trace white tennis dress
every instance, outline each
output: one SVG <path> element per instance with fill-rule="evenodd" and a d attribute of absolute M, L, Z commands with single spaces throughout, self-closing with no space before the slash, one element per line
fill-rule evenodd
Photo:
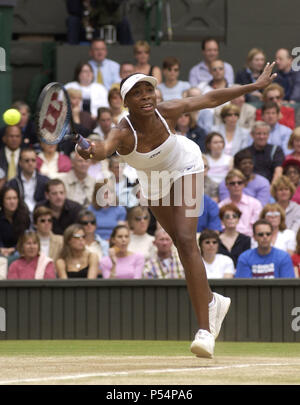
<path fill-rule="evenodd" d="M 125 156 L 118 153 L 122 160 L 136 169 L 143 197 L 149 200 L 157 200 L 162 198 L 169 194 L 173 182 L 183 176 L 195 173 L 200 173 L 204 172 L 204 166 L 200 149 L 196 143 L 182 135 L 175 134 L 171 132 L 167 123 L 157 109 L 155 109 L 156 114 L 158 115 L 169 134 L 169 136 L 163 143 L 153 150 L 145 153 L 141 153 L 136 150 L 138 140 L 136 132 L 127 115 L 125 118 L 133 132 L 135 139 L 135 145 L 133 151 Z"/>

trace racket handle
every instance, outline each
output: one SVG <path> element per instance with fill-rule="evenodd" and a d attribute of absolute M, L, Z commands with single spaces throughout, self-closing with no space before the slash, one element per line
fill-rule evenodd
<path fill-rule="evenodd" d="M 90 143 L 84 138 L 80 135 L 79 136 L 77 142 L 82 149 L 88 149 L 90 147 Z"/>

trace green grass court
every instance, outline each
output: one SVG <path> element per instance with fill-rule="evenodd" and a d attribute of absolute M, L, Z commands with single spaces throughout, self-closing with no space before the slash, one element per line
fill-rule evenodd
<path fill-rule="evenodd" d="M 180 341 L 139 341 L 65 340 L 59 341 L 41 340 L 13 341 L 0 341 L 0 385 L 160 385 L 240 385 L 284 385 L 289 384 L 298 385 L 300 381 L 300 343 L 217 342 L 213 359 L 196 358 L 189 350 L 190 342 Z"/>

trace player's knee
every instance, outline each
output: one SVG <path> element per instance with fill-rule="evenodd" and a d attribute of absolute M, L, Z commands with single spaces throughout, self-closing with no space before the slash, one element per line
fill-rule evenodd
<path fill-rule="evenodd" d="M 177 235 L 176 240 L 177 244 L 176 245 L 177 249 L 180 250 L 181 253 L 186 254 L 190 254 L 192 249 L 196 245 L 195 240 L 195 234 L 189 235 L 179 234 L 181 235 Z"/>

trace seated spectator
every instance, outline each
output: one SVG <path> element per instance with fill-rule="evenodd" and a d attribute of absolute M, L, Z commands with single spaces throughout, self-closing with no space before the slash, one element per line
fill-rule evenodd
<path fill-rule="evenodd" d="M 79 212 L 83 208 L 80 204 L 75 201 L 71 200 L 66 197 L 66 189 L 64 184 L 62 180 L 58 179 L 52 179 L 46 184 L 45 193 L 45 199 L 37 204 L 37 206 L 44 206 L 51 209 L 52 213 L 53 223 L 53 233 L 57 234 L 62 235 L 68 226 L 75 223 Z"/>
<path fill-rule="evenodd" d="M 267 123 L 270 127 L 270 133 L 268 142 L 271 144 L 280 146 L 282 149 L 285 155 L 287 155 L 293 151 L 288 149 L 288 144 L 290 137 L 293 131 L 288 127 L 279 123 L 280 110 L 278 106 L 275 102 L 268 102 L 262 105 L 262 117 L 263 121 Z"/>
<path fill-rule="evenodd" d="M 180 64 L 179 60 L 175 57 L 169 56 L 163 60 L 163 66 L 162 72 L 164 81 L 158 85 L 158 89 L 161 91 L 163 100 L 166 101 L 174 99 L 181 99 L 183 91 L 187 90 L 191 87 L 189 83 L 190 82 L 178 80 L 180 72 Z"/>
<path fill-rule="evenodd" d="M 296 235 L 296 247 L 295 252 L 292 256 L 292 260 L 294 267 L 295 273 L 295 277 L 299 278 L 300 276 L 300 229 L 299 229 Z"/>
<path fill-rule="evenodd" d="M 102 270 L 103 278 L 106 279 L 110 278 L 111 279 L 115 278 L 120 279 L 141 279 L 145 260 L 143 254 L 130 252 L 128 249 L 130 238 L 129 228 L 125 225 L 118 225 L 113 230 L 110 237 L 110 244 L 109 255 L 101 259 L 100 264 L 100 269 Z"/>
<path fill-rule="evenodd" d="M 300 226 L 300 205 L 295 202 L 291 200 L 295 192 L 295 187 L 289 179 L 285 176 L 281 176 L 271 185 L 271 195 L 280 206 L 284 209 L 286 217 L 285 220 L 287 228 L 293 230 L 296 234 Z"/>
<path fill-rule="evenodd" d="M 275 59 L 278 70 L 277 73 L 277 78 L 276 76 L 275 81 L 284 88 L 285 95 L 284 100 L 291 102 L 300 102 L 300 72 L 296 71 L 292 68 L 293 58 L 289 50 L 285 48 L 281 48 L 276 51 Z"/>
<path fill-rule="evenodd" d="M 12 187 L 18 190 L 18 194 L 19 194 L 26 204 L 28 208 L 30 213 L 32 213 L 37 202 L 44 200 L 45 187 L 49 179 L 47 176 L 42 175 L 36 171 L 37 161 L 37 156 L 35 150 L 28 147 L 21 150 L 19 160 L 19 170 L 17 176 L 11 179 L 8 184 Z"/>
<path fill-rule="evenodd" d="M 202 50 L 203 60 L 198 64 L 191 68 L 189 75 L 189 81 L 192 86 L 197 86 L 201 82 L 208 82 L 212 80 L 212 76 L 210 72 L 210 67 L 212 62 L 219 59 L 219 42 L 214 38 L 210 37 L 202 40 Z M 225 77 L 229 85 L 234 84 L 234 74 L 232 66 L 228 63 L 224 62 L 225 73 Z"/>
<path fill-rule="evenodd" d="M 4 257 L 0 256 L 0 280 L 5 280 L 7 277 L 8 265 L 8 261 L 6 257 Z"/>
<path fill-rule="evenodd" d="M 258 48 L 252 48 L 248 53 L 245 68 L 237 72 L 235 80 L 236 83 L 242 85 L 254 83 L 261 74 L 263 70 L 266 63 L 266 56 L 263 50 Z M 262 100 L 262 92 L 258 90 L 253 92 L 246 95 L 245 97 L 247 102 L 256 102 Z"/>
<path fill-rule="evenodd" d="M 150 214 L 148 208 L 144 206 L 136 206 L 129 209 L 127 216 L 128 225 L 130 229 L 130 242 L 128 247 L 129 251 L 136 253 L 142 253 L 147 260 L 152 254 L 154 237 L 147 233 L 148 228 L 150 223 Z"/>
<path fill-rule="evenodd" d="M 241 254 L 238 259 L 235 277 L 238 278 L 254 278 L 258 279 L 269 278 L 295 278 L 294 269 L 290 255 L 282 250 L 272 247 L 272 225 L 267 221 L 262 219 L 257 221 L 253 225 L 253 232 L 254 238 L 257 242 L 258 248 L 250 249 Z"/>
<path fill-rule="evenodd" d="M 159 85 L 162 80 L 162 76 L 161 69 L 157 66 L 151 65 L 149 61 L 150 57 L 150 46 L 147 41 L 139 40 L 134 44 L 133 48 L 134 56 L 136 63 L 134 66 L 134 73 L 141 73 L 152 76 L 156 78 Z"/>
<path fill-rule="evenodd" d="M 120 80 L 117 82 L 112 84 L 110 88 L 110 89 L 117 88 L 119 91 L 120 89 L 120 81 L 121 81 L 126 78 L 130 75 L 134 73 L 134 66 L 131 62 L 125 61 L 120 64 L 120 70 L 119 72 L 120 76 Z"/>
<path fill-rule="evenodd" d="M 16 252 L 16 246 L 19 238 L 30 226 L 30 218 L 28 209 L 26 205 L 16 189 L 8 185 L 5 185 L 0 192 L 0 254 L 11 259 Z"/>
<path fill-rule="evenodd" d="M 69 157 L 57 151 L 58 145 L 56 144 L 51 145 L 41 142 L 40 144 L 42 151 L 38 154 L 37 159 L 37 169 L 41 174 L 46 176 L 51 179 L 56 178 L 58 173 L 64 173 L 70 171 L 72 167 L 71 161 Z"/>
<path fill-rule="evenodd" d="M 217 132 L 213 132 L 208 134 L 205 140 L 206 156 L 208 162 L 209 168 L 207 175 L 209 178 L 218 184 L 220 184 L 225 177 L 229 170 L 232 169 L 233 163 L 233 158 L 229 155 L 224 152 L 225 142 L 223 136 Z"/>
<path fill-rule="evenodd" d="M 126 221 L 127 214 L 126 209 L 122 206 L 117 205 L 117 201 L 116 196 L 114 190 L 105 182 L 100 183 L 96 183 L 94 189 L 92 200 L 92 204 L 87 208 L 95 215 L 97 224 L 96 232 L 99 236 L 105 240 L 109 240 L 111 234 L 113 230 L 117 225 Z"/>
<path fill-rule="evenodd" d="M 210 198 L 216 202 L 219 202 L 219 185 L 208 176 L 208 172 L 210 168 L 209 165 L 207 157 L 203 153 L 202 157 L 204 165 L 204 194 L 209 196 Z"/>
<path fill-rule="evenodd" d="M 219 216 L 219 211 L 218 204 L 208 196 L 204 194 L 203 199 L 203 213 L 199 216 L 198 220 L 197 229 L 197 233 L 201 232 L 205 229 L 208 229 L 213 230 L 218 232 L 222 230 L 221 222 Z"/>
<path fill-rule="evenodd" d="M 298 128 L 295 128 L 291 135 L 287 146 L 289 147 L 287 148 L 293 151 L 288 155 L 287 154 L 286 159 L 292 158 L 290 159 L 296 159 L 300 161 L 300 127 L 296 127 Z"/>
<path fill-rule="evenodd" d="M 253 157 L 254 165 L 254 172 L 268 179 L 269 182 L 272 183 L 282 174 L 282 164 L 284 160 L 284 153 L 281 147 L 276 145 L 270 144 L 268 142 L 270 131 L 269 125 L 262 121 L 260 121 L 255 123 L 251 131 L 251 134 L 253 141 L 252 145 L 242 150 L 244 151 L 250 151 Z"/>
<path fill-rule="evenodd" d="M 42 206 L 36 207 L 33 213 L 33 224 L 40 241 L 40 250 L 48 257 L 52 259 L 55 264 L 63 245 L 63 238 L 61 235 L 57 235 L 52 232 L 52 225 L 53 221 L 52 216 L 52 212 L 49 208 Z"/>
<path fill-rule="evenodd" d="M 0 149 L 0 167 L 4 170 L 7 180 L 11 179 L 17 175 L 19 158 L 20 153 L 21 149 L 22 137 L 20 128 L 17 126 L 6 126 L 5 129 L 4 134 L 2 139 L 3 145 Z"/>
<path fill-rule="evenodd" d="M 114 125 L 117 125 L 121 119 L 124 115 L 125 114 L 127 114 L 126 110 L 123 105 L 123 100 L 121 96 L 120 90 L 114 88 L 109 91 L 108 95 L 108 99 L 109 105 L 112 115 L 112 121 Z"/>
<path fill-rule="evenodd" d="M 178 254 L 177 249 L 175 249 L 171 238 L 168 234 L 163 228 L 158 228 L 155 233 L 153 244 L 157 249 L 153 250 L 151 256 L 146 260 L 143 271 L 143 279 L 184 279 L 185 277 L 184 269 L 180 261 Z"/>
<path fill-rule="evenodd" d="M 255 122 L 256 114 L 256 108 L 247 102 L 245 102 L 245 95 L 242 95 L 230 101 L 231 104 L 235 105 L 240 109 L 240 113 L 238 121 L 238 125 L 248 130 L 250 130 Z M 213 109 L 215 110 L 214 117 L 214 125 L 218 125 L 222 124 L 222 120 L 220 115 L 222 108 L 217 107 L 217 108 Z M 233 88 L 235 87 L 239 87 L 242 85 L 237 84 L 233 84 L 233 85 L 229 87 Z"/>
<path fill-rule="evenodd" d="M 254 161 L 253 156 L 249 149 L 244 149 L 236 154 L 234 157 L 234 168 L 240 170 L 246 178 L 244 190 L 243 192 L 248 195 L 255 198 L 261 202 L 262 206 L 270 202 L 271 195 L 270 192 L 270 184 L 268 180 L 264 177 L 258 174 L 254 173 Z M 227 188 L 224 180 L 220 183 L 219 190 L 219 197 L 221 201 L 229 197 L 229 192 Z"/>
<path fill-rule="evenodd" d="M 271 83 L 270 85 L 266 87 L 263 91 L 263 103 L 266 103 L 270 101 L 275 102 L 279 106 L 280 110 L 280 116 L 279 123 L 283 125 L 287 126 L 293 130 L 295 127 L 295 112 L 294 108 L 283 105 L 284 94 L 284 90 L 279 84 L 275 83 Z M 261 109 L 256 109 L 256 120 L 261 120 L 261 116 L 262 112 Z"/>
<path fill-rule="evenodd" d="M 219 237 L 217 233 L 211 230 L 204 230 L 201 234 L 199 238 L 199 245 L 206 270 L 207 277 L 208 279 L 217 278 L 233 278 L 235 272 L 233 260 L 229 256 L 218 253 Z"/>
<path fill-rule="evenodd" d="M 88 63 L 92 66 L 93 72 L 93 78 L 94 82 L 104 85 L 107 91 L 108 91 L 114 83 L 118 83 L 121 81 L 119 71 L 120 73 L 120 66 L 117 62 L 107 58 L 107 46 L 104 40 L 100 39 L 93 39 L 90 44 L 90 54 L 91 58 Z"/>
<path fill-rule="evenodd" d="M 33 231 L 28 231 L 19 237 L 17 245 L 17 249 L 21 257 L 11 263 L 8 269 L 7 279 L 56 279 L 55 267 L 52 259 L 46 256 L 40 249 L 40 242 L 37 233 Z"/>
<path fill-rule="evenodd" d="M 34 123 L 30 116 L 30 109 L 28 105 L 23 101 L 15 101 L 10 107 L 16 109 L 20 112 L 21 116 L 20 122 L 16 125 L 21 129 L 22 140 L 21 145 L 22 147 L 26 146 L 30 146 L 35 147 L 38 142 L 38 140 Z M 3 146 L 2 139 L 5 132 L 6 126 L 5 126 L 0 129 L 0 146 Z"/>
<path fill-rule="evenodd" d="M 82 94 L 82 101 L 81 110 L 89 112 L 94 120 L 97 116 L 97 111 L 99 107 L 108 107 L 108 100 L 107 98 L 108 94 L 106 88 L 101 84 L 94 82 L 94 78 L 93 69 L 91 65 L 87 62 L 80 62 L 75 69 L 74 81 L 64 84 L 66 89 L 72 88 L 73 89 L 81 90 Z"/>
<path fill-rule="evenodd" d="M 139 200 L 136 195 L 136 190 L 134 187 L 136 184 L 136 179 L 131 180 L 125 173 L 127 173 L 127 169 L 129 166 L 121 162 L 120 156 L 114 155 L 109 158 L 108 169 L 108 182 L 110 187 L 115 190 L 117 201 L 118 199 L 118 204 L 127 208 L 135 207 L 139 204 Z"/>
<path fill-rule="evenodd" d="M 247 195 L 244 192 L 245 183 L 246 179 L 242 172 L 236 169 L 232 169 L 227 175 L 225 181 L 227 187 L 229 191 L 229 197 L 223 200 L 219 204 L 219 208 L 227 204 L 232 203 L 237 206 L 242 213 L 241 217 L 236 229 L 240 232 L 246 234 L 244 235 L 252 236 L 252 226 L 254 222 L 258 219 L 260 212 L 262 208 L 262 204 L 255 198 Z"/>
<path fill-rule="evenodd" d="M 98 258 L 97 254 L 87 250 L 85 244 L 85 233 L 84 229 L 81 225 L 74 223 L 65 229 L 63 237 L 63 247 L 56 263 L 57 274 L 60 279 L 76 278 L 95 279 L 97 278 L 98 270 Z"/>
<path fill-rule="evenodd" d="M 222 109 L 220 114 L 222 119 L 223 123 L 219 125 L 215 125 L 212 127 L 212 131 L 220 133 L 224 137 L 225 145 L 224 152 L 228 155 L 234 156 L 237 152 L 244 148 L 248 146 L 249 142 L 249 130 L 241 127 L 238 123 L 240 113 L 240 109 L 235 105 L 231 104 L 226 104 Z"/>
<path fill-rule="evenodd" d="M 287 228 L 285 222 L 285 213 L 282 207 L 276 203 L 265 205 L 263 209 L 260 214 L 260 219 L 264 219 L 270 222 L 272 226 L 272 232 L 271 245 L 288 253 L 292 256 L 294 254 L 296 246 L 296 235 L 294 231 Z M 257 247 L 257 241 L 252 240 L 251 248 Z"/>
<path fill-rule="evenodd" d="M 156 86 L 155 90 L 157 105 L 162 102 L 164 101 L 163 98 L 163 96 L 161 90 L 157 87 Z"/>
<path fill-rule="evenodd" d="M 231 203 L 223 206 L 220 209 L 219 215 L 223 225 L 224 229 L 219 235 L 219 248 L 218 253 L 228 256 L 233 260 L 235 268 L 236 267 L 238 256 L 239 258 L 240 254 L 251 247 L 251 238 L 248 236 L 237 231 L 237 225 L 239 221 L 242 214 L 236 205 Z"/>
<path fill-rule="evenodd" d="M 98 235 L 96 233 L 96 218 L 94 214 L 90 211 L 86 209 L 83 210 L 78 213 L 78 223 L 83 226 L 85 233 L 85 238 L 86 248 L 88 251 L 96 253 L 100 262 L 101 258 L 108 255 L 109 245 L 107 241 L 103 239 Z M 102 278 L 102 274 L 98 274 L 98 278 L 100 275 Z"/>
<path fill-rule="evenodd" d="M 176 129 L 177 133 L 181 134 L 187 138 L 195 142 L 203 153 L 205 152 L 205 142 L 206 134 L 205 130 L 198 126 L 194 113 L 187 112 L 182 114 L 177 121 Z"/>
<path fill-rule="evenodd" d="M 229 87 L 228 82 L 225 77 L 225 72 L 224 63 L 221 59 L 217 59 L 213 61 L 212 61 L 210 65 L 210 73 L 212 77 L 213 78 L 209 81 L 203 81 L 198 84 L 199 89 L 201 90 L 202 94 L 206 94 L 206 93 L 215 89 L 220 89 Z"/>
<path fill-rule="evenodd" d="M 70 156 L 72 164 L 72 168 L 69 172 L 60 174 L 61 175 L 56 176 L 61 179 L 64 183 L 66 190 L 66 195 L 69 200 L 72 200 L 77 202 L 83 206 L 86 207 L 91 204 L 94 188 L 96 181 L 94 178 L 88 175 L 88 170 L 90 162 L 84 159 L 78 154 L 74 150 Z"/>
<path fill-rule="evenodd" d="M 289 178 L 293 185 L 295 186 L 296 190 L 292 198 L 292 201 L 294 201 L 300 204 L 300 160 L 291 158 L 287 159 L 286 158 L 282 165 L 283 167 L 283 175 Z"/>
<path fill-rule="evenodd" d="M 91 114 L 87 111 L 82 111 L 81 107 L 83 102 L 82 91 L 78 89 L 69 88 L 67 91 L 69 96 L 71 105 L 74 124 L 74 127 L 77 132 L 86 137 L 92 132 L 94 127 L 95 127 L 96 123 L 94 119 L 92 119 Z"/>
<path fill-rule="evenodd" d="M 93 131 L 93 133 L 97 134 L 100 136 L 100 140 L 104 140 L 107 136 L 111 129 L 115 126 L 113 122 L 113 118 L 111 109 L 107 107 L 101 107 L 98 109 L 97 118 L 97 125 Z"/>

